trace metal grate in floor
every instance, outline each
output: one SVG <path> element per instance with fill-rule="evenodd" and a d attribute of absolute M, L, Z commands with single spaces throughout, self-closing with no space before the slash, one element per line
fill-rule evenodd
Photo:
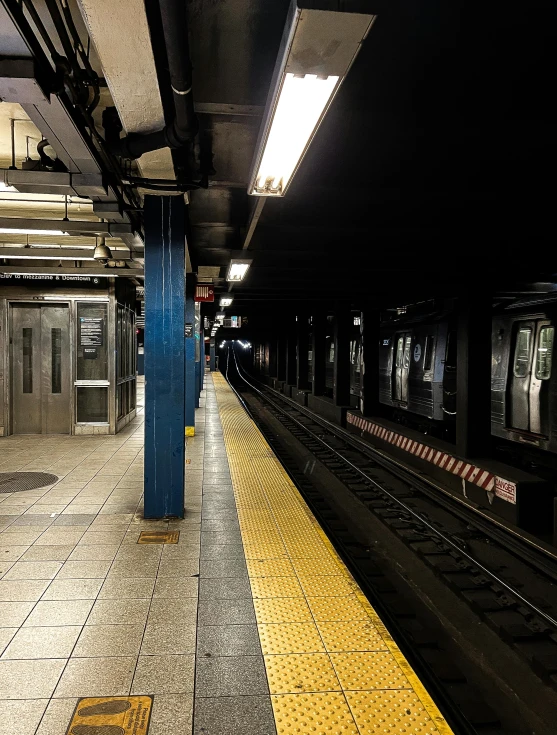
<path fill-rule="evenodd" d="M 0 473 L 0 493 L 12 493 L 41 488 L 57 482 L 59 478 L 55 475 L 49 473 L 39 472 L 15 472 L 11 473 Z"/>

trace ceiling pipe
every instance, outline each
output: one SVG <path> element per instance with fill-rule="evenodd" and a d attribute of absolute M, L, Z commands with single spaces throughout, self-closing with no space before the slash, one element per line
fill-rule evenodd
<path fill-rule="evenodd" d="M 159 0 L 159 4 L 175 110 L 175 119 L 161 130 L 143 135 L 131 134 L 113 144 L 112 149 L 115 154 L 133 160 L 138 158 L 145 153 L 167 147 L 173 149 L 181 147 L 194 138 L 198 131 L 198 123 L 194 109 L 192 91 L 192 67 L 190 58 L 186 12 L 186 3 L 179 0 Z"/>

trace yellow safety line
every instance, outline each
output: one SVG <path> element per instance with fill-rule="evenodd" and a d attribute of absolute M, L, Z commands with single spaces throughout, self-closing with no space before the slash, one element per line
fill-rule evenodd
<path fill-rule="evenodd" d="M 425 688 L 344 564 L 279 461 L 222 376 L 212 373 L 228 457 L 243 543 L 278 733 L 337 733 L 359 735 L 393 731 L 429 735 L 454 735 Z"/>

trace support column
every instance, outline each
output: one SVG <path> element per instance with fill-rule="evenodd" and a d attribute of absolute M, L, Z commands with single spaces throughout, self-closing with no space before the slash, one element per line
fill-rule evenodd
<path fill-rule="evenodd" d="M 185 436 L 194 436 L 195 432 L 195 407 L 196 383 L 195 360 L 195 305 L 194 301 L 195 285 L 195 275 L 189 273 L 186 278 L 185 354 L 185 382 L 186 386 L 185 395 Z"/>
<path fill-rule="evenodd" d="M 147 196 L 145 200 L 145 440 L 144 477 L 145 518 L 184 517 L 184 470 L 185 466 L 184 411 L 185 386 L 184 381 L 185 354 L 184 335 L 184 313 L 185 227 L 186 211 L 183 197 Z"/>
<path fill-rule="evenodd" d="M 195 322 L 194 323 L 195 345 L 195 408 L 199 408 L 200 403 L 201 381 L 201 323 L 200 310 L 201 306 L 199 302 L 195 302 L 194 307 Z"/>
<path fill-rule="evenodd" d="M 492 304 L 491 294 L 475 293 L 465 295 L 458 300 L 457 311 L 457 355 L 456 438 L 458 455 L 467 458 L 489 457 L 491 450 L 491 354 Z"/>
<path fill-rule="evenodd" d="M 333 399 L 336 406 L 348 406 L 350 402 L 350 336 L 352 328 L 352 315 L 349 304 L 339 306 L 336 310 L 334 324 L 334 372 Z"/>
<path fill-rule="evenodd" d="M 325 323 L 326 315 L 323 313 L 313 314 L 312 345 L 312 366 L 313 370 L 312 389 L 312 394 L 315 396 L 323 395 L 325 387 L 325 355 L 326 351 L 325 338 Z"/>
<path fill-rule="evenodd" d="M 308 360 L 309 340 L 308 317 L 304 314 L 299 314 L 297 320 L 297 328 L 296 332 L 297 344 L 297 358 L 296 387 L 300 390 L 304 390 L 308 388 Z"/>
<path fill-rule="evenodd" d="M 285 379 L 287 384 L 291 386 L 296 385 L 296 357 L 296 343 L 297 339 L 296 330 L 296 322 L 292 316 L 290 316 L 287 321 L 286 336 L 286 366 Z"/>
<path fill-rule="evenodd" d="M 360 325 L 361 347 L 360 357 L 361 361 L 360 384 L 360 410 L 363 416 L 371 417 L 377 415 L 379 410 L 379 350 L 380 328 L 380 314 L 378 309 L 367 308 L 362 311 Z"/>
<path fill-rule="evenodd" d="M 210 344 L 210 360 L 209 364 L 211 373 L 216 371 L 216 353 L 215 338 L 211 336 L 209 346 Z"/>

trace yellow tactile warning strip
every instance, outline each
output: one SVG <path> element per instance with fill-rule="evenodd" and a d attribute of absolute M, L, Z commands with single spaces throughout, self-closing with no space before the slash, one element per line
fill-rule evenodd
<path fill-rule="evenodd" d="M 177 544 L 179 539 L 180 531 L 141 531 L 137 543 L 140 544 Z"/>
<path fill-rule="evenodd" d="M 122 697 L 84 698 L 79 700 L 76 707 L 67 731 L 67 735 L 147 735 L 153 700 L 153 696 L 128 696 Z"/>
<path fill-rule="evenodd" d="M 299 733 L 362 735 L 394 732 L 418 735 L 452 735 L 452 731 L 334 549 L 286 472 L 222 376 L 214 372 L 213 377 L 228 457 L 261 642 L 278 734 Z"/>

